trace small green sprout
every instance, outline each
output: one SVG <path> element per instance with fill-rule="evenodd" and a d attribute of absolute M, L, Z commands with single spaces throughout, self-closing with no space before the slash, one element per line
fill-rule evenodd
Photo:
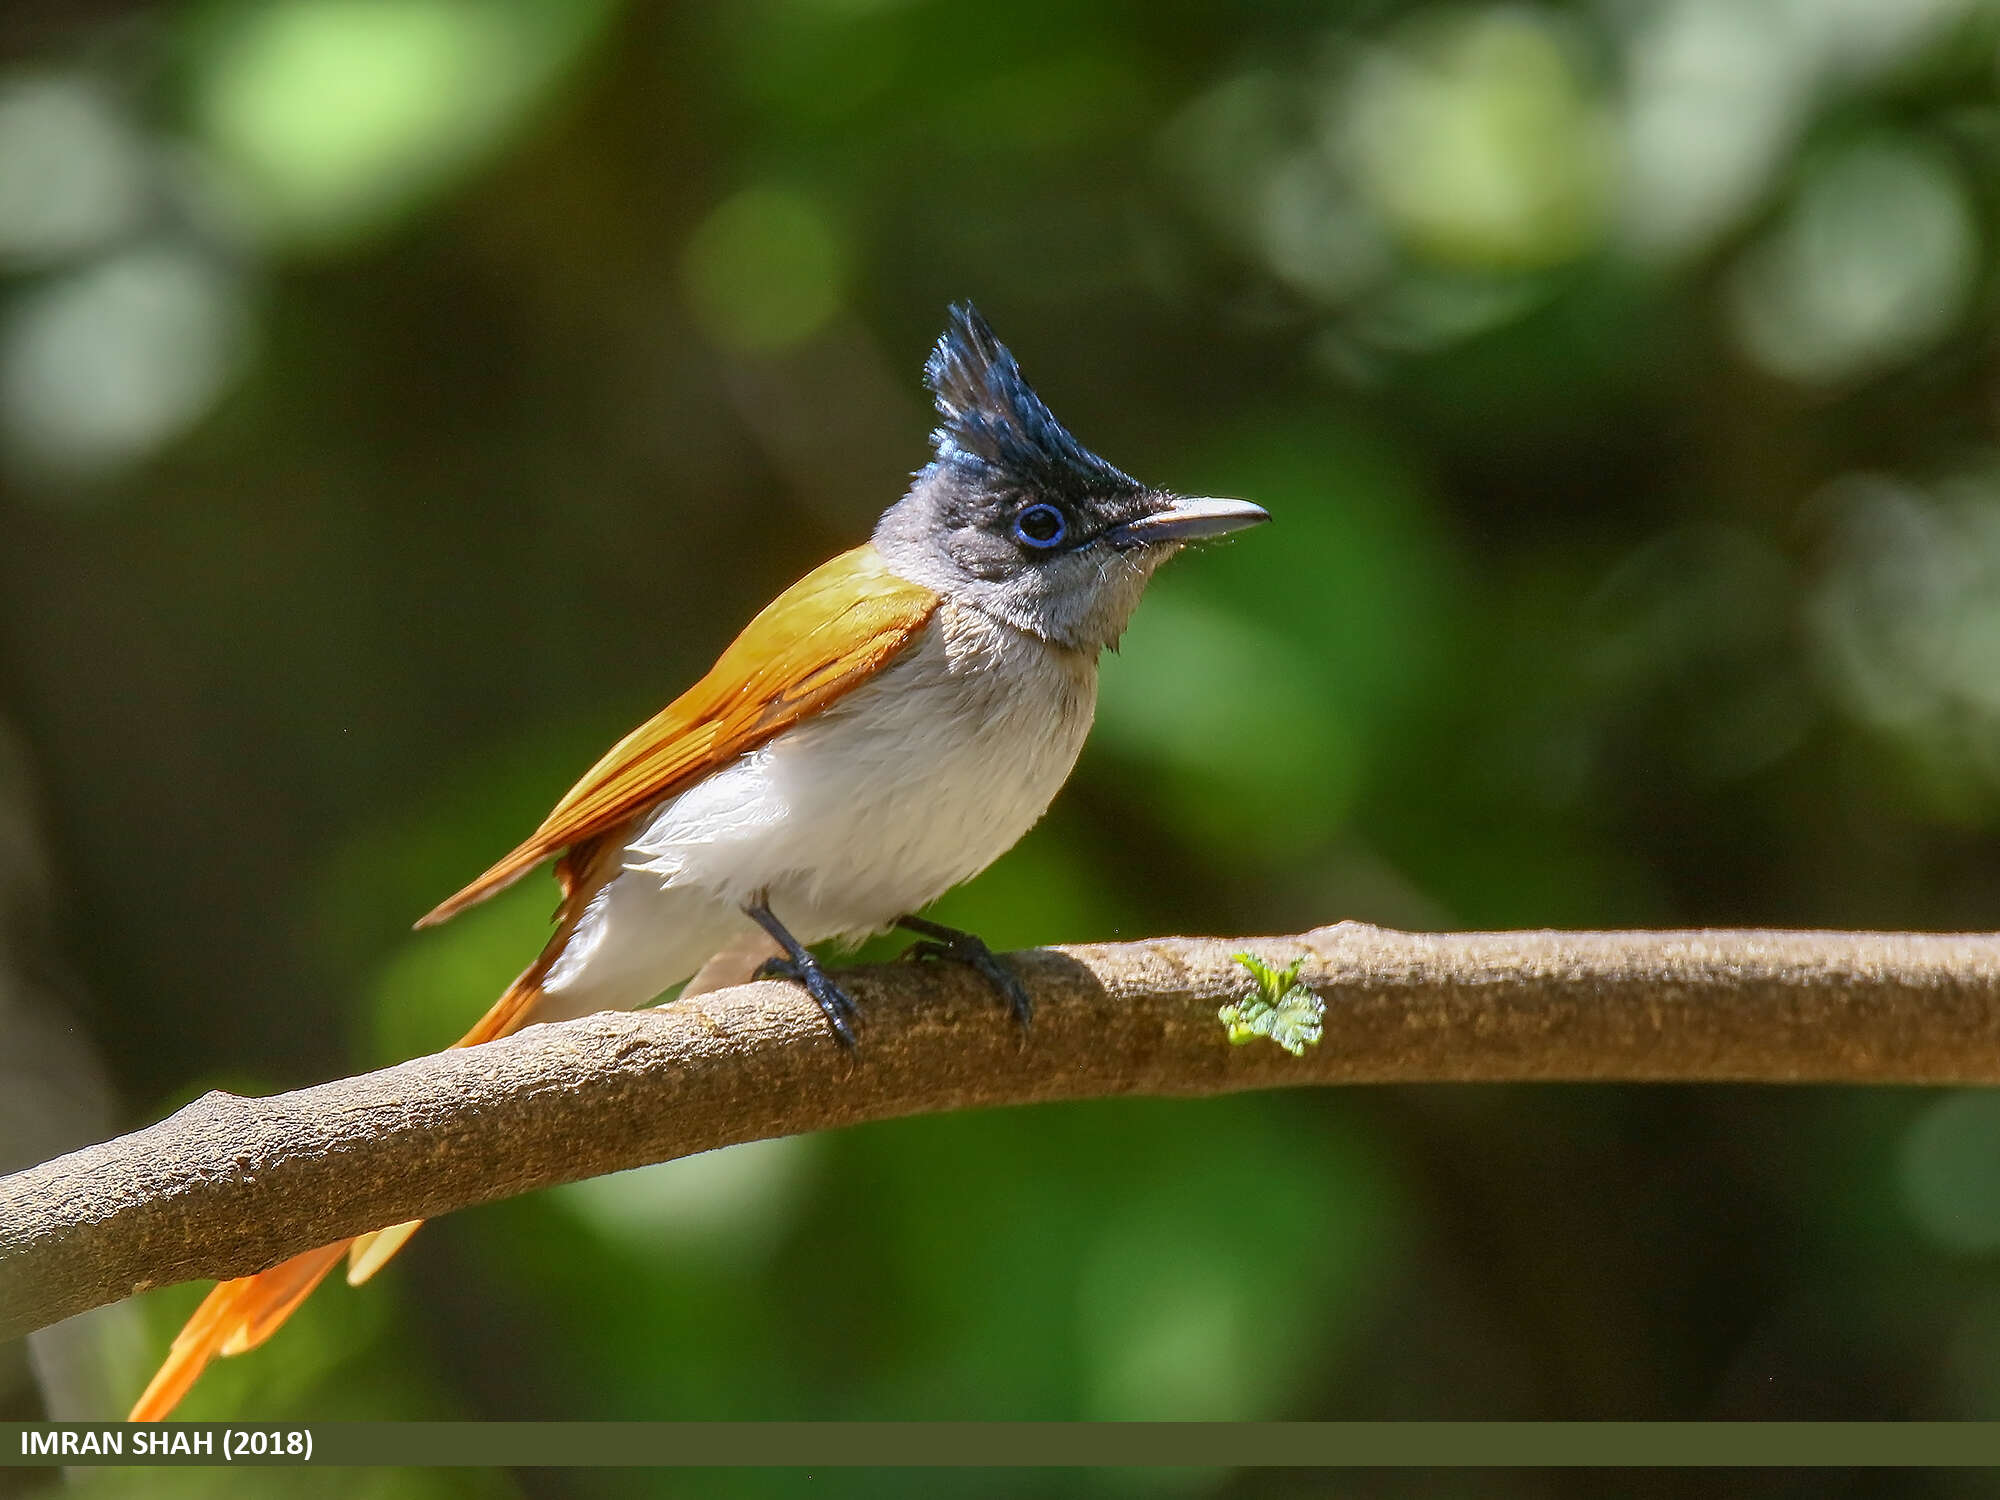
<path fill-rule="evenodd" d="M 1325 1006 L 1315 993 L 1296 979 L 1306 960 L 1302 958 L 1282 969 L 1275 969 L 1250 953 L 1239 953 L 1234 960 L 1254 978 L 1257 992 L 1246 1000 L 1223 1006 L 1217 1014 L 1233 1045 L 1243 1045 L 1263 1036 L 1295 1056 L 1302 1056 L 1306 1047 L 1319 1045 Z"/>

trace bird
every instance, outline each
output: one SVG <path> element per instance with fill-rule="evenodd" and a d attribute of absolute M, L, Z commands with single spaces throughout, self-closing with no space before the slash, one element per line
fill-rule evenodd
<path fill-rule="evenodd" d="M 995 989 L 1023 1028 L 1032 1018 L 1025 986 L 976 936 L 921 917 L 923 907 L 996 861 L 1038 821 L 1071 773 L 1093 719 L 1100 652 L 1115 648 L 1155 569 L 1185 546 L 1269 520 L 1250 501 L 1182 496 L 1140 483 L 1084 446 L 1053 416 L 979 311 L 955 303 L 923 370 L 938 416 L 929 459 L 863 544 L 816 568 L 757 615 L 696 684 L 606 752 L 520 845 L 416 924 L 437 925 L 551 860 L 562 898 L 548 945 L 455 1046 L 474 1046 L 534 1024 L 645 1005 L 682 980 L 686 997 L 764 976 L 794 980 L 812 997 L 841 1048 L 858 1045 L 855 1003 L 810 950 L 902 927 L 919 935 L 913 954 L 966 963 Z M 343 1258 L 352 1285 L 376 1274 L 421 1225 L 415 1220 L 305 1252 L 260 1273 L 219 1283 L 192 1316 L 130 1415 L 135 1422 L 166 1417 L 214 1356 L 239 1354 L 265 1341 Z"/>

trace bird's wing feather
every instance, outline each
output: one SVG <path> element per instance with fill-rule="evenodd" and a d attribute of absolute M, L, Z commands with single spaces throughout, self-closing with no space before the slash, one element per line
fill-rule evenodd
<path fill-rule="evenodd" d="M 936 594 L 893 573 L 872 546 L 864 545 L 827 562 L 789 589 L 752 621 L 699 682 L 648 722 L 621 740 L 566 794 L 533 835 L 463 890 L 426 915 L 417 926 L 432 926 L 493 894 L 551 856 L 615 826 L 827 706 L 871 677 L 915 639 L 938 606 Z"/>
<path fill-rule="evenodd" d="M 534 1018 L 544 980 L 592 895 L 617 873 L 619 852 L 637 812 L 826 706 L 867 679 L 914 639 L 938 605 L 934 594 L 891 573 L 871 547 L 863 547 L 833 560 L 790 589 L 753 621 L 698 684 L 608 753 L 560 803 L 528 841 L 424 920 L 432 924 L 493 893 L 551 855 L 565 851 L 557 870 L 564 896 L 560 926 L 539 957 L 459 1042 L 466 1047 L 509 1034 Z M 169 1414 L 211 1359 L 254 1347 L 279 1326 L 345 1254 L 351 1283 L 367 1279 L 403 1246 L 421 1223 L 412 1221 L 311 1250 L 264 1272 L 218 1284 L 176 1340 L 171 1353 L 132 1411 L 131 1420 L 158 1420 Z"/>

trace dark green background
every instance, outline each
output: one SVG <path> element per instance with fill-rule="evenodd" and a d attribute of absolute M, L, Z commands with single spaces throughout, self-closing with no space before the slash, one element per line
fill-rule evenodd
<path fill-rule="evenodd" d="M 1078 435 L 1151 483 L 1257 499 L 1278 524 L 1172 566 L 1107 666 L 1099 730 L 1046 823 L 938 913 L 1008 945 L 1171 932 L 1281 932 L 1349 916 L 1408 926 L 1768 924 L 1982 929 L 2000 909 L 2000 456 L 1994 449 L 1999 9 L 1989 1 L 1479 5 L 754 0 L 661 6 L 521 0 L 284 0 L 158 8 L 25 6 L 0 31 L 0 708 L 39 791 L 73 1007 L 136 1126 L 209 1086 L 271 1090 L 446 1043 L 538 947 L 553 889 L 540 877 L 433 934 L 407 924 L 513 843 L 608 742 L 689 682 L 759 604 L 866 529 L 925 456 L 920 364 L 950 299 L 974 297 Z M 1436 1087 L 1041 1109 L 900 1123 L 760 1147 L 464 1213 L 431 1229 L 365 1294 L 330 1287 L 267 1349 L 216 1368 L 185 1408 L 195 1418 L 1992 1418 L 2000 1412 L 2000 1107 L 1983 1093 L 1750 1088 Z M 763 1493 L 757 1476 L 468 1475 L 374 1476 L 368 1495 Z M 987 1494 L 1317 1494 L 1301 1475 L 996 1476 Z M 183 1286 L 102 1325 L 121 1410 L 201 1290 Z M 1797 1492 L 1988 1494 L 1990 1479 L 1874 1476 Z M 1618 1492 L 1596 1475 L 1486 1476 L 1478 1494 Z M 935 1477 L 824 1474 L 823 1492 L 929 1494 Z M 1472 1493 L 1407 1475 L 1345 1493 Z"/>

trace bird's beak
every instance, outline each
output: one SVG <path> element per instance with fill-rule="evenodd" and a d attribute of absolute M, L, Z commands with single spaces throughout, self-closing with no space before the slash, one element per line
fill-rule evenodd
<path fill-rule="evenodd" d="M 1121 548 L 1168 543 L 1178 543 L 1214 537 L 1268 521 L 1271 516 L 1262 508 L 1249 502 L 1233 499 L 1173 497 L 1166 505 L 1146 515 L 1111 529 L 1105 536 L 1115 546 Z"/>

